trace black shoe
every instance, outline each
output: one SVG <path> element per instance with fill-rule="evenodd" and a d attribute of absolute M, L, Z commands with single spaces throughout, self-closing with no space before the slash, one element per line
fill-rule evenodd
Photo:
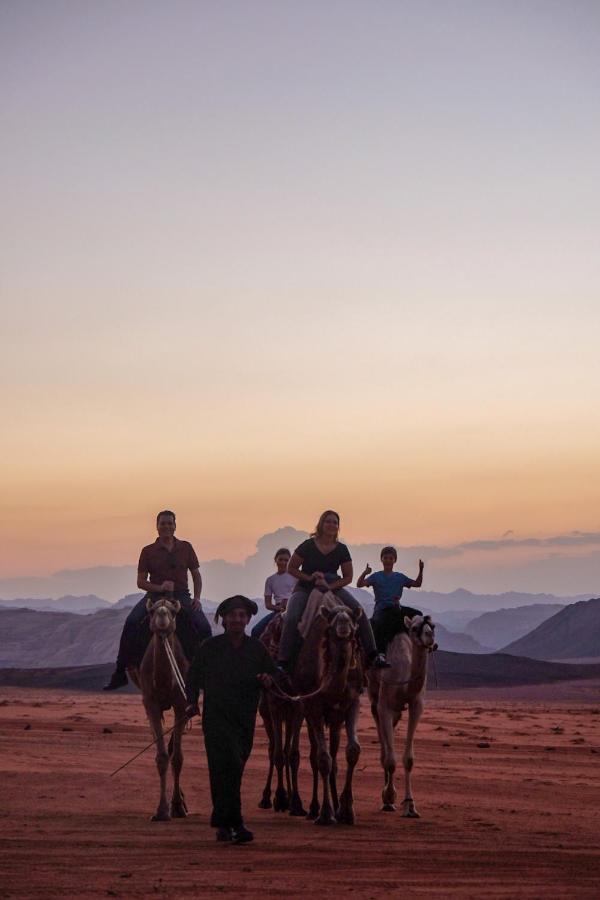
<path fill-rule="evenodd" d="M 102 691 L 109 691 L 116 690 L 127 685 L 128 683 L 128 679 L 126 673 L 119 670 L 115 670 L 107 684 L 103 686 Z"/>
<path fill-rule="evenodd" d="M 249 830 L 243 825 L 242 825 L 237 828 L 232 829 L 231 838 L 231 843 L 236 844 L 247 843 L 253 841 L 254 837 L 253 833 Z"/>
<path fill-rule="evenodd" d="M 232 838 L 232 829 L 223 827 L 220 827 L 216 832 L 216 840 L 219 842 L 231 842 Z"/>
<path fill-rule="evenodd" d="M 385 655 L 382 653 L 377 653 L 372 659 L 370 663 L 370 668 L 381 669 L 391 668 L 391 666 L 386 659 Z"/>

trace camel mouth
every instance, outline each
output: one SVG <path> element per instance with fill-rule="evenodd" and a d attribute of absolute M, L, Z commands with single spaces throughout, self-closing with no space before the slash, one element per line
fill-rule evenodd
<path fill-rule="evenodd" d="M 174 630 L 174 622 L 171 616 L 170 616 L 165 611 L 162 615 L 160 612 L 154 615 L 152 623 L 152 629 L 156 632 L 160 632 L 164 633 Z"/>

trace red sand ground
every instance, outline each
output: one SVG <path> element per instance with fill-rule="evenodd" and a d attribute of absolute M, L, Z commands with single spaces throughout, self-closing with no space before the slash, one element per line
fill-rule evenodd
<path fill-rule="evenodd" d="M 217 845 L 207 822 L 209 808 L 207 774 L 198 725 L 185 738 L 184 788 L 191 814 L 188 819 L 155 824 L 148 821 L 157 801 L 157 780 L 151 751 L 112 779 L 108 774 L 150 740 L 139 697 L 4 688 L 0 701 L 0 766 L 2 770 L 0 889 L 1 897 L 189 897 L 199 895 L 285 896 L 382 897 L 408 891 L 417 896 L 462 897 L 600 897 L 600 692 L 598 684 L 577 684 L 514 691 L 514 696 L 487 691 L 485 700 L 471 693 L 432 692 L 417 736 L 414 793 L 422 819 L 410 820 L 379 811 L 381 780 L 375 731 L 366 706 L 361 719 L 360 736 L 363 750 L 355 782 L 357 825 L 318 828 L 308 821 L 257 809 L 265 771 L 265 740 L 260 726 L 244 784 L 245 816 L 256 837 L 254 844 L 240 847 Z M 307 759 L 303 752 L 303 798 L 308 801 Z"/>

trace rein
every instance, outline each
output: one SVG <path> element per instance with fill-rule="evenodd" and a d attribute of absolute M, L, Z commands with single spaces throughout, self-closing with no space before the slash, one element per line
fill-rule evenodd
<path fill-rule="evenodd" d="M 287 701 L 296 702 L 302 702 L 315 696 L 321 693 L 323 689 L 323 684 L 320 685 L 318 689 L 307 694 L 299 695 L 290 695 L 281 688 L 274 682 L 269 686 L 265 686 L 264 689 L 278 697 Z"/>
<path fill-rule="evenodd" d="M 187 704 L 187 695 L 185 689 L 185 683 L 174 654 L 173 650 L 167 638 L 161 638 L 176 682 L 183 697 Z"/>
<path fill-rule="evenodd" d="M 180 723 L 184 722 L 189 723 L 191 729 L 191 720 L 186 716 L 175 721 L 174 725 L 165 731 L 127 761 L 111 773 L 109 777 L 113 777 L 115 775 L 134 761 L 145 752 L 156 744 L 160 739 L 165 737 L 171 733 Z"/>

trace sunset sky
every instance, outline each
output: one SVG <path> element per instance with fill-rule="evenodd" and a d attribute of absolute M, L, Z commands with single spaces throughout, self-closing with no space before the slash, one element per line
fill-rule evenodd
<path fill-rule="evenodd" d="M 286 525 L 308 530 L 324 507 L 340 509 L 344 538 L 355 543 L 392 541 L 409 546 L 600 531 L 600 179 L 600 4 L 583 0 L 381 2 L 261 0 L 210 2 L 7 0 L 0 8 L 2 327 L 1 577 L 44 574 L 58 569 L 135 563 L 140 546 L 153 538 L 153 516 L 163 506 L 177 510 L 180 535 L 192 538 L 202 558 L 244 559 L 262 534 Z"/>

